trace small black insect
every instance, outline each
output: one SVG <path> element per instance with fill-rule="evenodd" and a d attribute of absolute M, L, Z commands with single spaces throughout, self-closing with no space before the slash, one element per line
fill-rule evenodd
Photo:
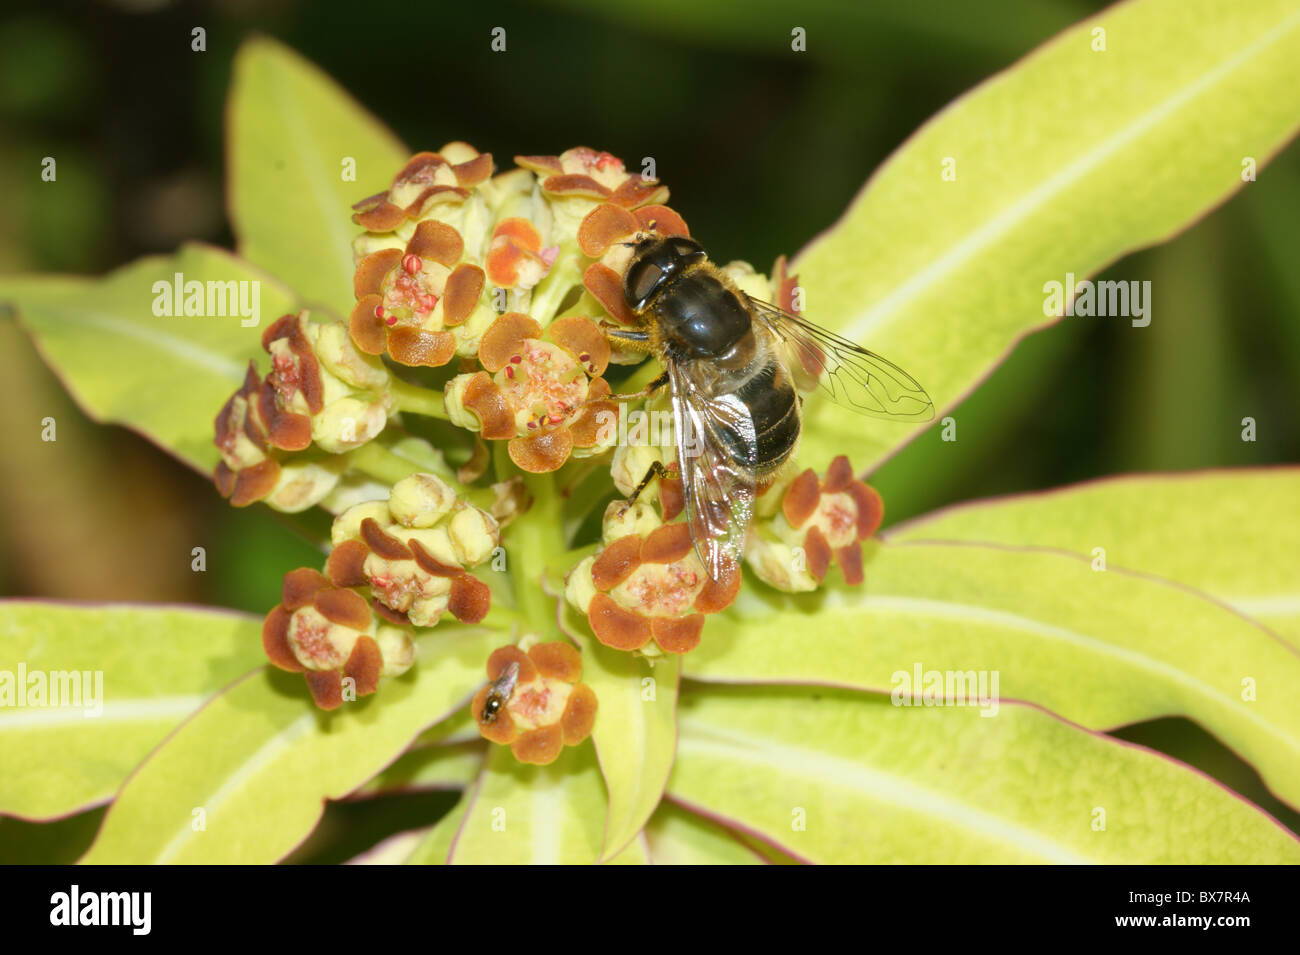
<path fill-rule="evenodd" d="M 519 670 L 519 662 L 510 662 L 496 680 L 492 682 L 480 719 L 483 724 L 489 725 L 495 722 L 501 709 L 508 703 L 513 693 L 518 678 Z"/>

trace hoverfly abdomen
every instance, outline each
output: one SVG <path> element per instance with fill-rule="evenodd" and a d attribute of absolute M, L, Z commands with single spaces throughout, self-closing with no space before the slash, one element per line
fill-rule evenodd
<path fill-rule="evenodd" d="M 795 450 L 801 430 L 799 398 L 792 379 L 784 367 L 774 360 L 766 364 L 737 390 L 736 395 L 748 410 L 754 430 L 753 468 L 759 474 L 768 474 L 781 466 Z"/>

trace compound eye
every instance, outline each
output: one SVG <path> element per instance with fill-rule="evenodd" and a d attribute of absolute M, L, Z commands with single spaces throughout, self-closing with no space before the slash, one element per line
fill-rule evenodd
<path fill-rule="evenodd" d="M 625 282 L 625 295 L 628 305 L 635 310 L 641 310 L 664 278 L 664 272 L 659 266 L 649 260 L 642 260 L 634 263 L 629 270 Z"/>

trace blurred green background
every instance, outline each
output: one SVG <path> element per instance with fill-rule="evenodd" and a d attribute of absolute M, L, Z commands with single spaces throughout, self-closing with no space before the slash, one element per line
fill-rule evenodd
<path fill-rule="evenodd" d="M 695 234 L 718 260 L 746 259 L 765 271 L 780 253 L 794 253 L 839 215 L 873 169 L 933 112 L 1058 31 L 1105 6 L 1092 0 L 803 0 L 703 4 L 695 0 L 555 0 L 472 5 L 288 0 L 181 3 L 127 1 L 6 3 L 0 23 L 0 271 L 100 273 L 191 238 L 232 246 L 223 197 L 223 106 L 235 48 L 251 32 L 272 34 L 320 65 L 416 150 L 463 138 L 508 165 L 514 153 L 554 154 L 577 143 L 610 150 L 636 168 L 649 155 Z M 1300 208 L 1300 153 L 1293 145 L 1230 202 L 1173 242 L 1115 263 L 1105 277 L 1153 282 L 1152 323 L 1143 329 L 1107 319 L 1073 318 L 1025 340 L 984 385 L 957 409 L 958 442 L 943 445 L 934 428 L 874 475 L 892 522 L 946 503 L 1135 471 L 1261 465 L 1299 461 L 1300 279 L 1295 209 Z M 197 602 L 264 612 L 276 599 L 283 570 L 321 559 L 293 522 L 262 508 L 234 512 L 209 483 L 129 431 L 94 426 L 78 411 L 11 321 L 0 321 L 0 395 L 6 448 L 0 463 L 0 593 L 64 598 Z M 1266 796 L 1251 770 L 1186 721 L 1167 719 L 1121 733 L 1204 766 L 1296 827 L 1300 818 Z M 191 572 L 190 549 L 201 544 L 208 552 L 208 572 Z M 39 180 L 44 156 L 58 159 L 58 184 Z M 58 419 L 58 442 L 39 440 L 44 416 Z M 789 50 L 794 26 L 807 31 L 807 52 Z M 1241 418 L 1258 421 L 1257 441 L 1241 441 Z M 493 27 L 506 29 L 506 53 L 489 48 Z M 191 50 L 191 29 L 206 29 L 206 52 Z"/>

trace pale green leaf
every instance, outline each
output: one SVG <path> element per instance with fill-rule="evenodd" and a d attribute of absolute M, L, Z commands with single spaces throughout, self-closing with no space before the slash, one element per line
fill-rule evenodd
<path fill-rule="evenodd" d="M 1102 729 L 1166 715 L 1190 716 L 1254 765 L 1272 791 L 1293 804 L 1300 799 L 1300 655 L 1257 624 L 1185 588 L 1120 570 L 1094 571 L 1089 561 L 1064 553 L 960 544 L 916 543 L 873 547 L 869 552 L 865 586 L 790 597 L 759 587 L 745 588 L 729 612 L 710 619 L 701 646 L 686 658 L 684 677 L 721 681 L 821 683 L 890 692 L 914 685 L 916 671 L 962 674 L 968 682 L 984 675 L 986 696 L 1029 700 L 1089 728 Z M 1243 699 L 1243 681 L 1251 681 L 1255 698 Z"/>
<path fill-rule="evenodd" d="M 1300 468 L 1279 468 L 1120 477 L 1042 493 L 969 503 L 923 517 L 889 533 L 890 541 L 955 540 L 1064 549 L 1097 559 L 1096 548 L 1103 548 L 1106 565 L 1148 572 L 1199 589 L 1300 644 Z"/>
<path fill-rule="evenodd" d="M 469 803 L 448 858 L 452 864 L 592 864 L 599 860 L 606 814 L 605 790 L 592 746 L 585 742 L 577 747 L 565 747 L 556 761 L 544 767 L 519 763 L 505 746 L 493 746 L 478 782 L 466 798 Z"/>
<path fill-rule="evenodd" d="M 448 745 L 428 745 L 413 747 L 356 792 L 356 796 L 371 796 L 395 792 L 450 789 L 463 789 L 474 781 L 481 770 L 485 753 L 482 739 L 475 741 L 455 743 Z"/>
<path fill-rule="evenodd" d="M 378 692 L 327 714 L 314 707 L 301 676 L 264 669 L 231 686 L 191 717 L 132 776 L 107 814 L 98 838 L 82 861 L 92 863 L 267 863 L 284 857 L 309 834 L 320 817 L 326 799 L 339 799 L 353 792 L 397 757 L 424 728 L 462 706 L 482 680 L 482 661 L 501 636 L 481 628 L 444 625 L 417 638 L 418 661 L 408 675 L 383 681 Z M 202 810 L 203 828 L 196 828 L 197 810 Z"/>
<path fill-rule="evenodd" d="M 1224 863 L 1300 863 L 1300 842 L 1273 819 L 1202 774 L 1151 751 L 1077 728 L 1034 707 L 1006 703 L 992 719 L 969 707 L 902 708 L 881 697 L 837 691 L 709 688 L 708 692 L 685 692 L 681 701 L 679 755 L 670 784 L 671 797 L 742 826 L 797 857 L 814 862 L 869 863 Z"/>
<path fill-rule="evenodd" d="M 646 865 L 651 864 L 648 844 L 644 833 L 638 833 L 633 838 L 623 849 L 610 858 L 604 861 L 604 864 L 615 865 Z"/>
<path fill-rule="evenodd" d="M 131 427 L 197 469 L 209 472 L 218 460 L 213 440 L 213 421 L 224 403 L 242 383 L 250 359 L 261 355 L 260 338 L 263 328 L 294 308 L 294 296 L 278 282 L 224 251 L 199 244 L 187 244 L 173 256 L 143 258 L 100 279 L 35 276 L 0 276 L 0 303 L 13 306 L 47 362 L 90 418 Z M 177 273 L 187 282 L 243 283 L 250 318 L 213 295 L 210 309 L 205 285 L 202 315 L 154 315 L 155 281 L 173 287 Z M 243 326 L 255 316 L 258 325 Z"/>
<path fill-rule="evenodd" d="M 600 704 L 592 736 L 609 796 L 609 809 L 601 857 L 607 861 L 624 849 L 642 829 L 659 802 L 672 765 L 676 742 L 675 714 L 681 657 L 668 655 L 650 666 L 645 659 L 609 648 L 595 640 L 587 626 L 565 601 L 560 609 L 566 618 L 565 632 L 581 646 L 583 665 L 582 681 L 592 688 Z"/>
<path fill-rule="evenodd" d="M 463 796 L 460 801 L 443 817 L 429 829 L 422 835 L 402 861 L 406 864 L 425 865 L 443 865 L 447 863 L 448 856 L 464 817 L 466 808 L 466 800 Z"/>
<path fill-rule="evenodd" d="M 1115 5 L 1064 32 L 938 113 L 881 166 L 843 217 L 794 262 L 809 316 L 904 366 L 928 389 L 941 413 L 974 387 L 1023 335 L 1054 320 L 1045 311 L 1045 283 L 1085 278 L 1129 251 L 1166 240 L 1242 187 L 1242 157 L 1265 161 L 1293 136 L 1300 121 L 1300 12 L 1293 0 L 1135 0 Z M 801 458 L 816 467 L 849 448 L 859 468 L 870 468 L 923 428 L 863 421 L 825 401 L 810 401 Z M 1105 51 L 1093 50 L 1095 29 L 1105 30 Z M 956 179 L 945 179 L 943 162 L 953 159 Z M 1072 321 L 1128 321 L 1112 317 Z"/>
<path fill-rule="evenodd" d="M 733 832 L 664 800 L 655 812 L 645 830 L 651 858 L 654 864 L 673 865 L 762 865 L 763 859 L 750 850 Z"/>
<path fill-rule="evenodd" d="M 403 864 L 428 834 L 428 830 L 413 830 L 395 834 L 381 841 L 366 851 L 348 860 L 345 864 L 352 865 L 392 865 Z"/>
<path fill-rule="evenodd" d="M 55 818 L 110 798 L 133 768 L 177 725 L 220 689 L 264 662 L 258 621 L 233 613 L 183 607 L 115 605 L 90 606 L 21 601 L 0 601 L 0 812 L 35 819 Z M 6 683 L 17 694 L 20 674 L 30 690 L 40 683 L 48 688 L 74 689 L 81 693 L 76 707 L 21 706 L 6 697 Z M 47 689 L 45 703 L 54 702 Z"/>
<path fill-rule="evenodd" d="M 351 204 L 387 188 L 408 157 L 407 149 L 377 120 L 323 73 L 284 46 L 264 37 L 245 42 L 236 57 L 229 101 L 229 210 L 241 254 L 284 280 L 307 301 L 346 315 L 353 304 L 351 240 L 362 230 L 351 222 Z M 356 181 L 345 180 L 345 173 L 354 168 Z"/>
<path fill-rule="evenodd" d="M 419 735 L 412 747 L 413 750 L 421 747 L 439 745 L 453 745 L 469 743 L 483 739 L 478 729 L 477 723 L 468 707 L 457 711 L 447 718 L 430 727 Z"/>

